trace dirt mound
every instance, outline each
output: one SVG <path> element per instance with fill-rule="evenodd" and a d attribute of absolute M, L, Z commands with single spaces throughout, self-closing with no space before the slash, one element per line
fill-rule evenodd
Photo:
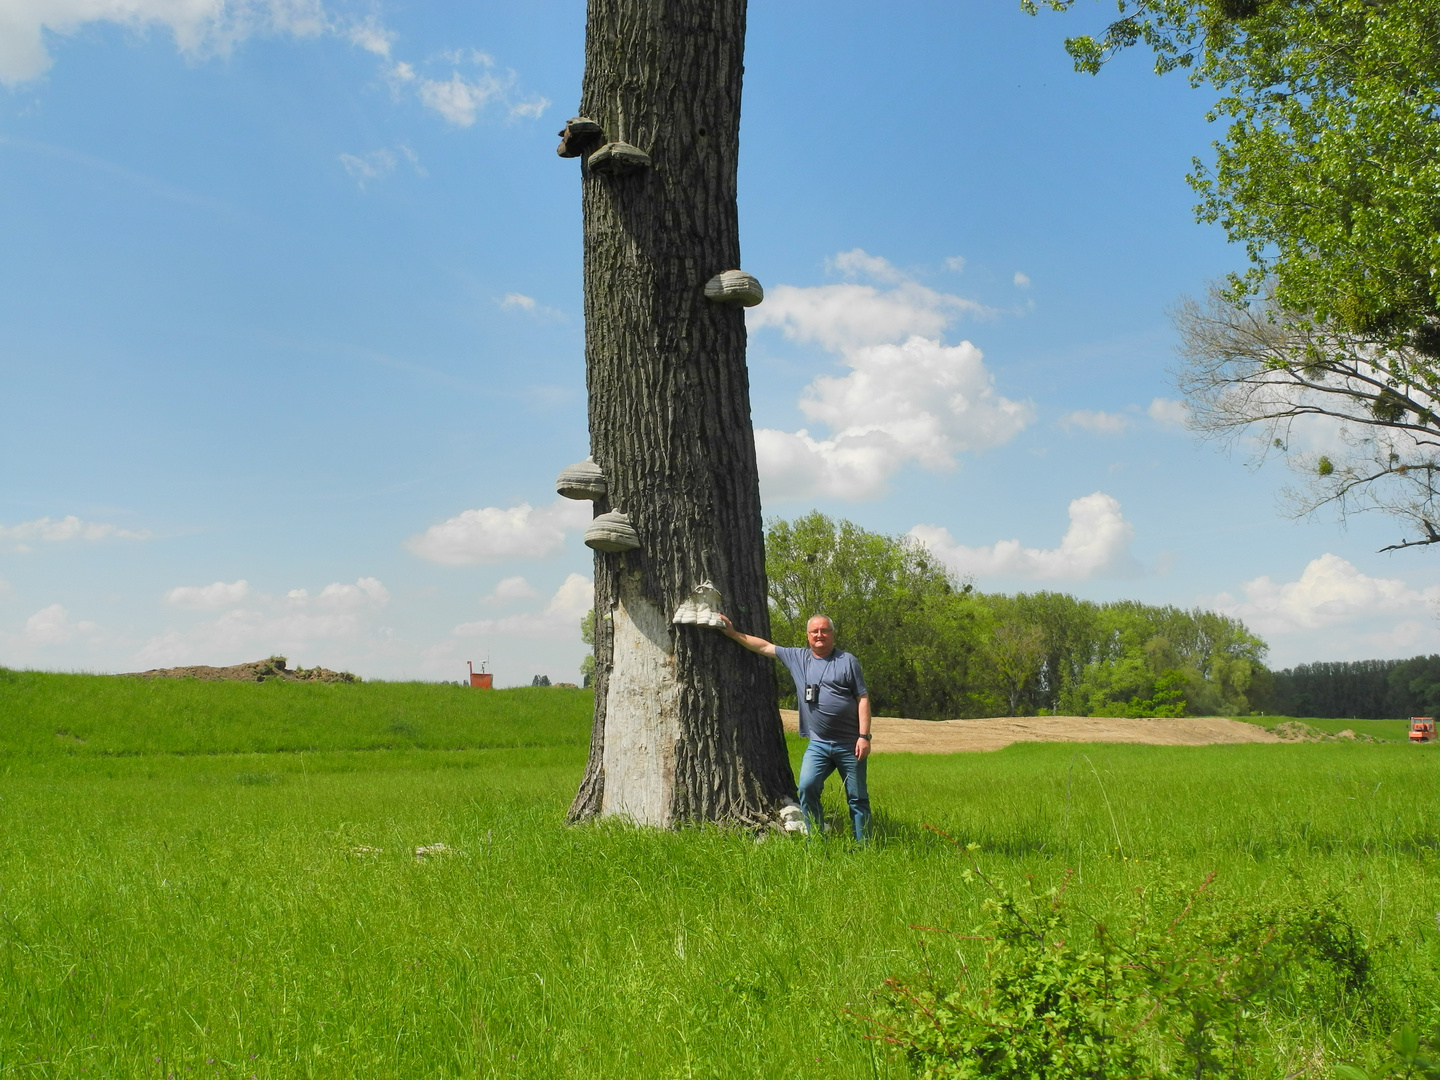
<path fill-rule="evenodd" d="M 334 671 L 321 667 L 288 669 L 285 656 L 272 656 L 267 659 L 225 667 L 195 666 L 151 670 L 127 674 L 143 678 L 190 678 L 206 681 L 251 681 L 260 682 L 274 680 L 354 683 L 362 681 L 352 673 Z"/>
<path fill-rule="evenodd" d="M 1377 742 L 1381 741 L 1367 734 L 1358 733 L 1351 729 L 1346 729 L 1334 734 L 1328 733 L 1299 721 L 1286 721 L 1275 726 L 1273 730 L 1282 741 L 1316 742 L 1332 741 L 1339 739 L 1362 742 Z"/>
<path fill-rule="evenodd" d="M 1160 718 L 1140 719 L 1064 716 L 1010 717 L 944 721 L 926 721 L 876 716 L 871 723 L 875 752 L 943 753 L 996 750 L 1015 742 L 1100 742 L 1187 746 L 1229 743 L 1280 742 L 1281 738 L 1266 728 L 1224 718 Z M 790 710 L 780 710 L 786 731 L 798 731 L 798 712 Z"/>

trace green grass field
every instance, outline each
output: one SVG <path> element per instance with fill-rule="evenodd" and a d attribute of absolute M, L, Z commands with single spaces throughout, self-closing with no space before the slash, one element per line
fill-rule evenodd
<path fill-rule="evenodd" d="M 886 976 L 958 970 L 954 945 L 912 924 L 972 930 L 986 892 L 962 877 L 967 860 L 924 825 L 979 845 L 978 864 L 999 883 L 1052 882 L 1075 870 L 1071 896 L 1099 919 L 1133 907 L 1136 888 L 1162 877 L 1197 885 L 1213 871 L 1217 896 L 1237 905 L 1322 899 L 1341 908 L 1365 934 L 1387 1002 L 1435 1027 L 1437 751 L 1396 743 L 1165 747 L 1023 743 L 988 755 L 876 755 L 870 775 L 881 835 L 872 847 L 708 829 L 661 833 L 614 825 L 567 828 L 562 819 L 584 763 L 591 699 L 587 692 L 540 688 L 486 693 L 425 684 L 223 684 L 0 672 L 0 1077 L 642 1077 L 871 1078 L 909 1075 L 844 1010 L 866 1011 Z M 1363 1001 L 1352 1015 L 1271 1023 L 1256 1075 L 1321 1077 L 1370 1038 Z M 440 843 L 449 853 L 417 861 L 415 847 Z"/>

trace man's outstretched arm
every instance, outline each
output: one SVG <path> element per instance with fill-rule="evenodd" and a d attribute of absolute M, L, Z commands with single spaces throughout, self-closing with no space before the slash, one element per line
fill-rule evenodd
<path fill-rule="evenodd" d="M 732 622 L 726 615 L 717 613 L 724 624 L 720 629 L 727 636 L 741 645 L 748 650 L 763 656 L 776 657 L 776 646 L 767 640 L 759 637 L 742 633 L 734 629 Z"/>

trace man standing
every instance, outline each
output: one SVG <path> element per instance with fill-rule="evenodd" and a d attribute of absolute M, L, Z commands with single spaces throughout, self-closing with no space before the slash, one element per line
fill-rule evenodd
<path fill-rule="evenodd" d="M 838 768 L 844 781 L 855 839 L 863 842 L 869 834 L 871 814 L 866 781 L 866 769 L 871 739 L 870 701 L 858 661 L 853 655 L 835 648 L 834 622 L 826 615 L 815 615 L 807 622 L 807 648 L 777 646 L 764 639 L 736 631 L 728 617 L 721 615 L 724 633 L 750 651 L 782 661 L 794 679 L 798 701 L 800 734 L 809 740 L 802 762 L 798 787 L 801 807 L 809 830 L 821 825 L 821 795 L 826 778 Z"/>

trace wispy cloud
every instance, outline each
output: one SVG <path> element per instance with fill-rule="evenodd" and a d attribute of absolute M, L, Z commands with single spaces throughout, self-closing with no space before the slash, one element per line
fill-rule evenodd
<path fill-rule="evenodd" d="M 66 608 L 57 602 L 36 612 L 27 619 L 21 637 L 26 644 L 43 646 L 65 644 L 78 636 L 95 632 L 98 628 L 94 622 L 86 621 L 72 622 Z"/>
<path fill-rule="evenodd" d="M 0 82 L 11 87 L 42 76 L 54 63 L 47 47 L 46 35 L 69 35 L 94 22 L 107 22 L 142 32 L 156 27 L 170 32 L 180 53 L 199 58 L 227 54 L 238 44 L 256 35 L 316 36 L 332 28 L 333 23 L 318 0 L 189 0 L 28 0 L 6 3 L 0 13 Z"/>
<path fill-rule="evenodd" d="M 397 37 L 395 33 L 382 25 L 374 14 L 350 25 L 344 34 L 352 44 L 385 59 L 390 59 L 392 45 Z"/>
<path fill-rule="evenodd" d="M 579 639 L 580 621 L 593 605 L 593 586 L 590 580 L 576 573 L 571 573 L 541 611 L 464 623 L 454 627 L 453 634 L 462 637 L 516 637 L 566 639 Z"/>
<path fill-rule="evenodd" d="M 292 589 L 283 596 L 255 593 L 243 579 L 229 585 L 219 581 L 209 586 L 179 586 L 166 592 L 166 601 L 178 607 L 225 610 L 217 618 L 151 637 L 135 655 L 135 663 L 147 667 L 187 664 L 222 664 L 238 662 L 273 653 L 294 654 L 323 644 L 354 643 L 385 634 L 375 621 L 391 601 L 388 589 L 375 577 L 363 577 L 352 583 L 330 583 L 313 596 L 307 588 Z"/>
<path fill-rule="evenodd" d="M 74 515 L 69 515 L 55 520 L 47 516 L 10 526 L 0 525 L 0 544 L 7 542 L 15 551 L 32 552 L 34 544 L 62 544 L 70 542 L 95 542 L 110 539 L 146 539 L 151 535 L 147 530 L 125 530 L 109 523 L 87 522 Z"/>
<path fill-rule="evenodd" d="M 388 150 L 383 148 L 364 155 L 356 155 L 345 153 L 338 155 L 338 159 L 347 172 L 363 188 L 367 182 L 384 176 L 393 171 L 396 163 L 395 156 Z"/>
<path fill-rule="evenodd" d="M 1061 427 L 1068 430 L 1079 429 L 1093 434 L 1106 435 L 1117 435 L 1123 433 L 1129 426 L 1130 420 L 1122 414 L 1085 410 L 1075 410 L 1061 417 L 1058 422 Z"/>
<path fill-rule="evenodd" d="M 511 576 L 501 580 L 490 595 L 485 598 L 485 602 L 493 604 L 505 604 L 525 599 L 530 599 L 539 595 L 532 585 L 522 576 Z"/>
<path fill-rule="evenodd" d="M 386 77 L 395 93 L 413 92 L 421 103 L 455 126 L 471 127 L 482 112 L 492 105 L 502 109 L 511 119 L 537 119 L 550 106 L 549 100 L 535 95 L 519 98 L 513 95 L 518 78 L 513 70 L 498 68 L 492 58 L 474 49 L 443 54 L 442 60 L 451 67 L 447 77 L 431 77 L 409 62 L 396 62 L 387 69 Z"/>
<path fill-rule="evenodd" d="M 545 322 L 559 322 L 567 320 L 565 314 L 558 309 L 541 304 L 533 297 L 517 292 L 508 292 L 496 302 L 503 311 L 529 316 Z"/>
<path fill-rule="evenodd" d="M 249 39 L 258 36 L 335 37 L 378 57 L 391 87 L 413 92 L 419 102 L 452 124 L 468 128 L 489 105 L 502 109 L 510 119 L 537 119 L 551 103 L 536 94 L 517 95 L 514 71 L 497 67 L 491 57 L 475 49 L 446 50 L 434 62 L 451 68 L 445 75 L 433 76 L 394 56 L 398 35 L 372 14 L 359 19 L 329 10 L 320 0 L 13 0 L 0 5 L 0 84 L 12 87 L 42 77 L 54 64 L 46 36 L 75 34 L 91 23 L 111 23 L 142 33 L 154 29 L 168 31 L 180 53 L 195 59 L 224 56 Z"/>
<path fill-rule="evenodd" d="M 164 598 L 167 603 L 178 607 L 205 610 L 219 609 L 240 603 L 252 593 L 246 580 L 240 579 L 230 584 L 218 581 L 208 586 L 178 586 L 167 591 Z"/>

